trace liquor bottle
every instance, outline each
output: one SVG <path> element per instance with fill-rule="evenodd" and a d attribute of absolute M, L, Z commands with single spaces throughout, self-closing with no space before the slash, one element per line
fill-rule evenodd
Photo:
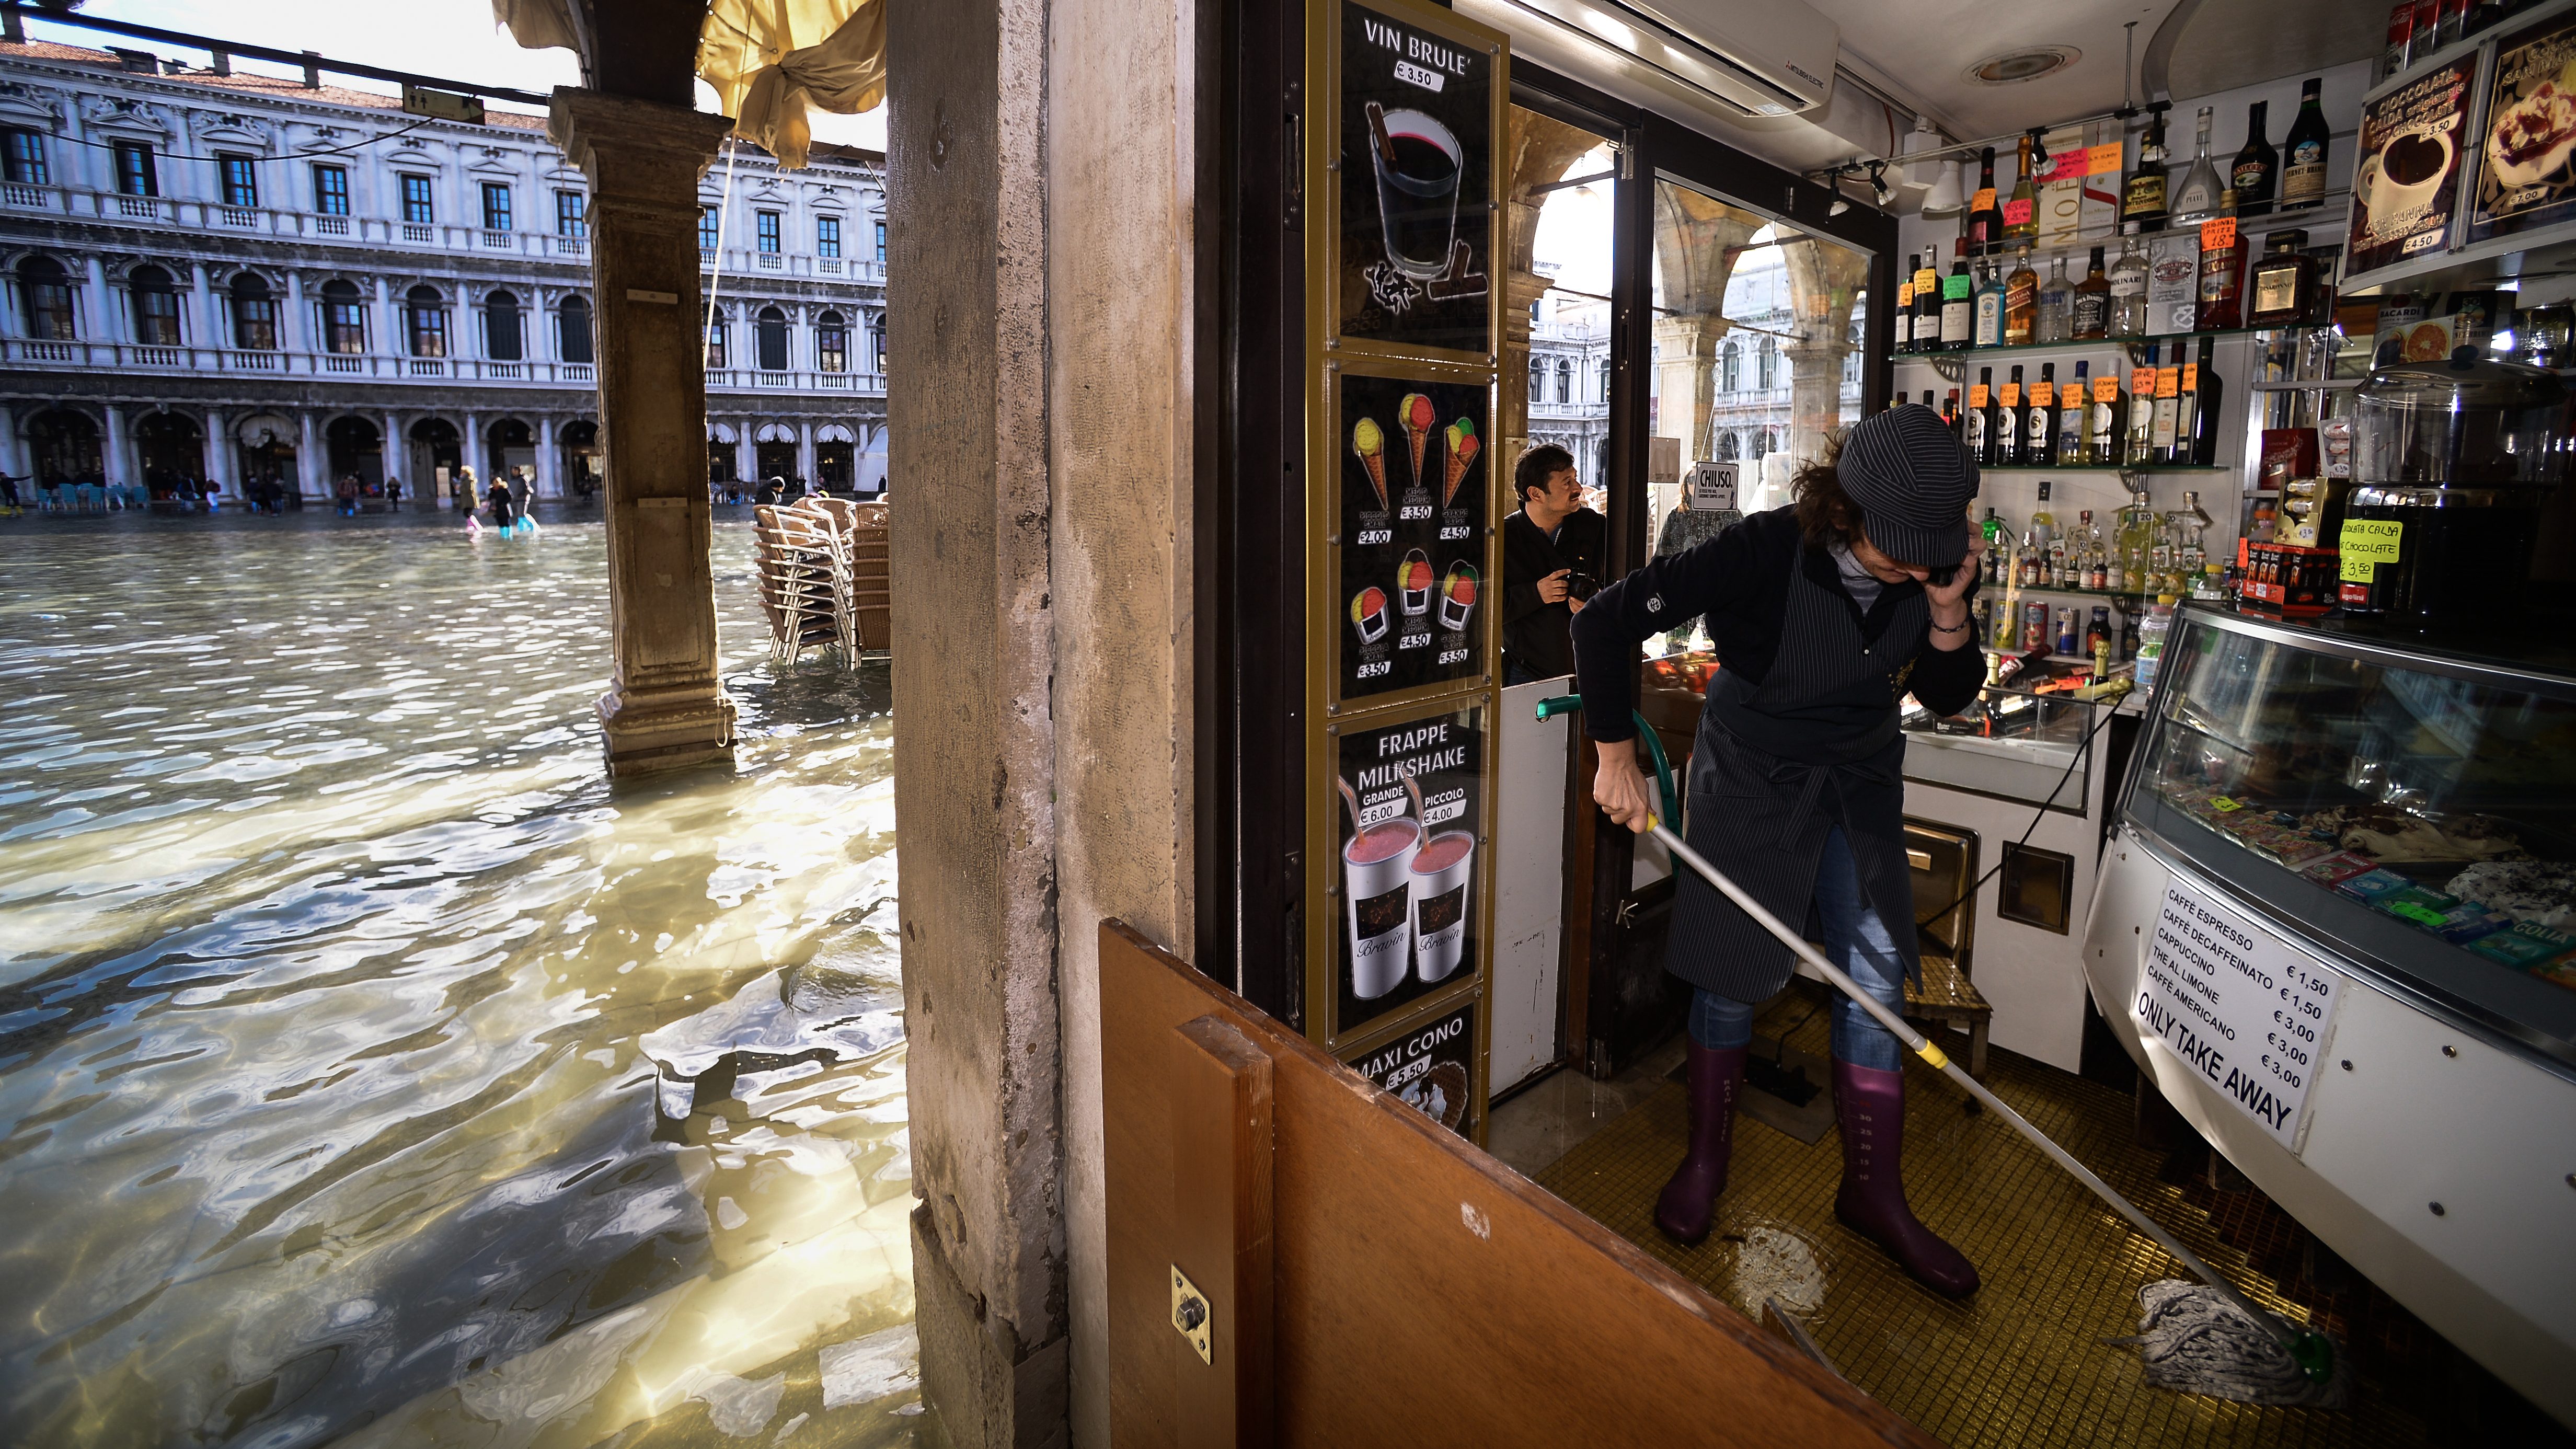
<path fill-rule="evenodd" d="M 2285 140 L 2286 159 L 2281 174 L 2281 206 L 2285 210 L 2321 204 L 2325 191 L 2330 146 L 2331 128 L 2323 116 L 2320 99 L 2321 80 L 2313 77 L 2303 82 L 2300 108 Z"/>
<path fill-rule="evenodd" d="M 2230 165 L 2229 184 L 2236 194 L 2236 211 L 2239 216 L 2265 215 L 2272 210 L 2280 180 L 2278 155 L 2267 139 L 2268 101 L 2250 102 L 2247 141 Z"/>
<path fill-rule="evenodd" d="M 2048 507 L 2050 501 L 2052 484 L 2049 480 L 2041 480 L 2037 486 L 2037 501 L 2030 523 L 2031 533 L 2043 549 L 2056 539 L 2058 531 L 2056 520 Z"/>
<path fill-rule="evenodd" d="M 1928 253 L 1914 263 L 1911 271 L 1914 301 L 1914 352 L 1941 351 L 1945 343 L 1941 320 L 1940 278 L 1937 253 Z"/>
<path fill-rule="evenodd" d="M 1906 268 L 1898 283 L 1898 304 L 1893 320 L 1892 352 L 1900 354 L 1913 352 L 1914 274 L 1919 267 L 1920 255 L 1909 255 Z"/>
<path fill-rule="evenodd" d="M 2172 517 L 2178 546 L 2177 568 L 2182 577 L 2183 592 L 2194 598 L 2206 598 L 2215 593 L 2208 578 L 2208 561 L 2204 540 L 2206 531 L 2215 521 L 2201 508 L 2197 491 L 2186 491 L 2183 496 L 2185 506 Z"/>
<path fill-rule="evenodd" d="M 2018 248 L 2014 269 L 2005 280 L 2003 338 L 2005 346 L 2030 345 L 2035 339 L 2039 277 L 2029 264 L 2029 247 Z"/>
<path fill-rule="evenodd" d="M 2032 138 L 2026 134 L 2018 145 L 2017 182 L 2002 209 L 2004 222 L 2003 239 L 2007 245 L 2034 245 L 2038 236 L 2037 190 L 2032 153 Z"/>
<path fill-rule="evenodd" d="M 2149 271 L 2145 255 L 2137 238 L 2132 236 L 2123 239 L 2121 254 L 2108 273 L 2111 314 L 2110 336 L 2123 338 L 2142 336 L 2147 332 L 2148 308 L 2147 302 Z"/>
<path fill-rule="evenodd" d="M 2073 288 L 2066 275 L 2064 255 L 2053 258 L 2051 275 L 2039 290 L 2036 341 L 2044 343 L 2065 342 L 2073 336 Z"/>
<path fill-rule="evenodd" d="M 2177 342 L 2173 347 L 2168 364 L 2157 367 L 2148 459 L 2151 464 L 2170 465 L 2182 460 L 2177 451 L 2176 425 L 2179 411 L 2180 365 L 2184 344 Z"/>
<path fill-rule="evenodd" d="M 2091 248 L 2086 276 L 2071 287 L 2069 337 L 2078 340 L 2105 339 L 2109 334 L 2111 311 L 2111 286 L 2104 269 L 2104 248 L 2097 246 Z"/>
<path fill-rule="evenodd" d="M 2175 465 L 2188 465 L 2195 461 L 2193 454 L 2195 418 L 2200 399 L 2198 393 L 2199 372 L 2195 364 L 2185 360 L 2180 367 L 2175 402 L 2175 443 L 2172 460 Z"/>
<path fill-rule="evenodd" d="M 2088 429 L 2091 416 L 2088 363 L 2079 359 L 2075 364 L 2074 375 L 2058 398 L 2055 442 L 2052 454 L 2060 466 L 2080 466 L 2089 456 Z"/>
<path fill-rule="evenodd" d="M 2200 341 L 2197 363 L 2194 367 L 2197 403 L 2195 408 L 2188 457 L 2179 460 L 2206 467 L 2216 464 L 2223 396 L 2222 382 L 2212 367 L 2214 339 L 2203 337 Z"/>
<path fill-rule="evenodd" d="M 2005 294 L 2002 269 L 1999 264 L 1980 262 L 1974 309 L 1974 345 L 1981 347 L 2002 346 Z"/>
<path fill-rule="evenodd" d="M 1952 351 L 1965 350 L 1970 346 L 1973 299 L 1973 285 L 1963 240 L 1949 275 L 1941 280 L 1941 336 L 1943 349 Z"/>
<path fill-rule="evenodd" d="M 2134 493 L 2131 503 L 2122 509 L 2119 517 L 2117 545 L 2125 582 L 2113 586 L 2126 592 L 2142 594 L 2152 592 L 2154 586 L 2148 576 L 2153 541 L 2157 522 L 2148 492 L 2141 487 Z"/>
<path fill-rule="evenodd" d="M 1981 466 L 1992 466 L 1995 461 L 1994 429 L 1996 408 L 1992 375 L 1993 369 L 1989 366 L 1980 368 L 1978 381 L 1970 390 L 1966 424 L 1966 446 L 1970 455 Z"/>
<path fill-rule="evenodd" d="M 2245 318 L 2247 326 L 2294 325 L 2301 323 L 2316 301 L 2318 266 L 2315 259 L 2302 254 L 2308 236 L 2303 228 L 2285 228 L 2266 235 L 2264 256 L 2252 268 L 2252 306 Z"/>
<path fill-rule="evenodd" d="M 1950 388 L 1942 404 L 1941 415 L 1944 423 L 1955 438 L 1961 436 L 1963 426 L 1960 411 L 1960 389 Z"/>
<path fill-rule="evenodd" d="M 2055 461 L 2056 421 L 2054 363 L 2042 363 L 2040 379 L 2032 385 L 2025 414 L 2025 436 L 2021 460 L 2027 466 L 2047 466 Z"/>
<path fill-rule="evenodd" d="M 2108 588 L 2108 569 L 2102 532 L 2092 521 L 2090 510 L 2085 513 L 2086 542 L 2085 547 L 2087 566 L 2084 587 L 2091 591 L 2102 592 Z"/>
<path fill-rule="evenodd" d="M 2124 230 L 2137 233 L 2153 233 L 2166 225 L 2169 159 L 2166 146 L 2165 123 L 2166 104 L 2160 103 L 2150 107 L 2150 122 L 2140 144 L 2137 163 L 2126 180 L 2121 217 Z"/>
<path fill-rule="evenodd" d="M 2204 332 L 2231 329 L 2243 325 L 2242 290 L 2244 249 L 2239 221 L 2231 217 L 2216 217 L 2202 225 L 2195 330 Z"/>
<path fill-rule="evenodd" d="M 1994 173 L 1995 151 L 1991 146 L 1981 150 L 1979 181 L 1969 208 L 1967 240 L 1970 253 L 1980 256 L 1990 255 L 2000 243 L 2004 224 L 1998 207 Z"/>
<path fill-rule="evenodd" d="M 2222 184 L 2209 153 L 2213 109 L 2205 106 L 2198 109 L 2195 156 L 2179 185 L 2171 193 L 2169 225 L 2194 225 L 2220 213 Z"/>
<path fill-rule="evenodd" d="M 2152 417 L 2161 344 L 2150 344 L 2144 364 L 2132 370 L 2130 381 L 2130 397 L 2125 417 L 2126 433 L 2123 461 L 2129 467 L 2147 466 L 2152 460 Z"/>
<path fill-rule="evenodd" d="M 2070 555 L 2071 542 L 2066 536 L 2061 535 L 2051 540 L 2045 567 L 2047 587 L 2062 589 L 2069 587 L 2072 574 Z"/>
<path fill-rule="evenodd" d="M 1935 408 L 1935 392 L 1931 389 L 1925 389 L 1922 394 L 1921 403 L 1928 410 Z M 1901 402 L 1901 393 L 1899 397 Z"/>
<path fill-rule="evenodd" d="M 1994 423 L 1993 444 L 1995 466 L 2016 466 L 2022 462 L 2023 416 L 2023 366 L 2015 365 L 2010 368 L 2010 378 L 2001 389 Z"/>
<path fill-rule="evenodd" d="M 2112 369 L 2092 384 L 2087 436 L 2086 461 L 2095 466 L 2116 466 L 2120 460 L 2124 439 L 2122 431 L 2123 408 L 2116 361 Z"/>

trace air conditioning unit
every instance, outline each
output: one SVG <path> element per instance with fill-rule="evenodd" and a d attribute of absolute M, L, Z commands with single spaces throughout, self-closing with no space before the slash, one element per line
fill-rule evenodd
<path fill-rule="evenodd" d="M 1829 97 L 1840 43 L 1837 25 L 1801 0 L 1506 0 L 1511 5 L 1624 54 L 1751 117 L 1789 116 L 1823 105 Z"/>

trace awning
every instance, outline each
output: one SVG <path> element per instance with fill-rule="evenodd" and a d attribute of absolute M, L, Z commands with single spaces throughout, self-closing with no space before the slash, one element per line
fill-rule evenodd
<path fill-rule="evenodd" d="M 281 445 L 291 449 L 297 445 L 299 432 L 295 424 L 284 417 L 273 413 L 257 413 L 244 418 L 236 425 L 236 436 L 243 445 L 255 448 L 272 445 Z"/>
<path fill-rule="evenodd" d="M 884 101 L 885 0 L 712 0 L 700 33 L 695 72 L 716 91 L 720 111 L 737 118 L 735 134 L 766 149 L 785 170 L 806 166 L 810 149 L 809 108 L 851 115 L 872 109 Z M 570 0 L 492 0 L 495 17 L 523 48 L 579 48 Z"/>
<path fill-rule="evenodd" d="M 796 443 L 798 439 L 796 431 L 789 426 L 777 423 L 768 423 L 761 426 L 756 433 L 755 441 L 761 443 Z"/>
<path fill-rule="evenodd" d="M 849 428 L 840 424 L 827 424 L 817 430 L 817 442 L 855 442 L 853 435 Z"/>

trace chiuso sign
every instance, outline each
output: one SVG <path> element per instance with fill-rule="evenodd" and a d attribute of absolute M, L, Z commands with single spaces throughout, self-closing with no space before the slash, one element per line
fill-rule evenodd
<path fill-rule="evenodd" d="M 2291 1151 L 2298 1151 L 2304 1104 L 2322 1055 L 2341 981 L 2311 958 L 2288 947 L 2239 913 L 2169 883 L 2143 961 L 2130 1011 L 2144 1032 Z"/>

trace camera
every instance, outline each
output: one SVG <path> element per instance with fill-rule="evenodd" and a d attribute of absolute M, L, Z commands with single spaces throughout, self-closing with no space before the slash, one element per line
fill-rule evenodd
<path fill-rule="evenodd" d="M 1587 602 L 1599 591 L 1600 583 L 1594 576 L 1578 571 L 1569 571 L 1566 579 L 1567 593 L 1570 599 Z"/>

